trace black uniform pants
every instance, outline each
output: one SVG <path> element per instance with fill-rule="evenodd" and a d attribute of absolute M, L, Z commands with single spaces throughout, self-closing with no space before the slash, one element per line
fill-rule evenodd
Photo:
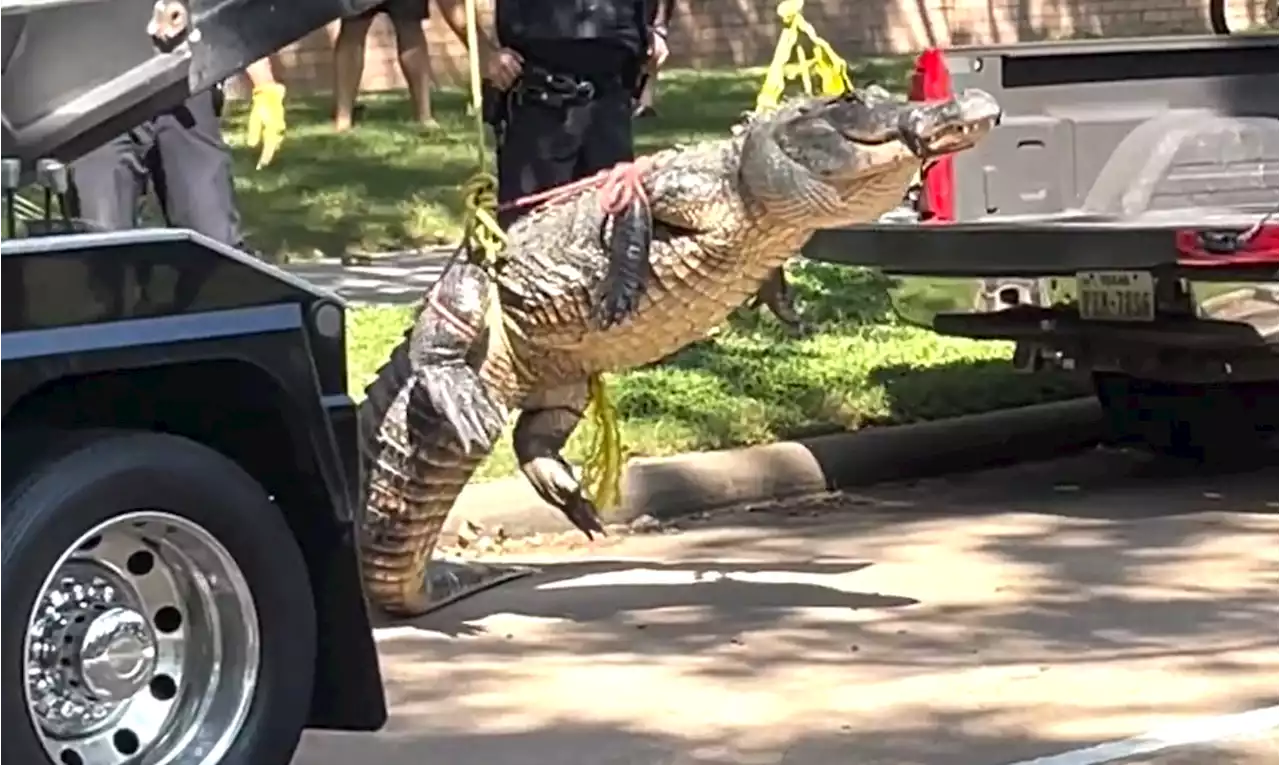
<path fill-rule="evenodd" d="M 191 229 L 230 246 L 244 249 L 234 199 L 231 156 L 220 131 L 220 93 L 215 89 L 192 96 L 182 106 L 147 121 L 72 163 L 70 174 L 81 218 L 109 231 L 135 228 L 139 202 L 150 180 L 168 226 Z"/>
<path fill-rule="evenodd" d="M 512 98 L 504 137 L 497 151 L 499 204 L 505 203 L 573 181 L 634 158 L 631 93 L 620 87 L 598 91 L 591 100 L 555 106 L 539 102 L 536 98 Z M 521 209 L 500 211 L 499 223 L 506 228 L 526 211 Z"/>

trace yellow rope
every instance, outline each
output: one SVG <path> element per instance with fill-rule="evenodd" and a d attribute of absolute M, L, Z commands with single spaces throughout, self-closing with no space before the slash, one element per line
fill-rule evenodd
<path fill-rule="evenodd" d="M 491 266 L 496 265 L 506 238 L 496 221 L 497 199 L 497 180 L 491 171 L 482 103 L 483 99 L 481 65 L 479 51 L 479 33 L 477 0 L 466 0 L 465 7 L 471 101 L 477 153 L 475 174 L 465 183 L 463 189 L 466 214 L 464 229 L 465 241 Z"/>
<path fill-rule="evenodd" d="M 819 93 L 831 96 L 843 94 L 852 88 L 847 64 L 802 16 L 803 0 L 783 0 L 776 9 L 784 27 L 756 104 L 757 112 L 777 108 L 788 80 L 799 78 L 807 95 L 814 94 L 814 74 L 819 80 Z M 616 407 L 609 396 L 606 384 L 601 374 L 590 377 L 587 419 L 591 422 L 593 432 L 589 455 L 583 465 L 583 487 L 598 508 L 605 511 L 621 499 L 621 476 L 624 459 Z M 809 41 L 813 49 L 810 55 L 799 42 L 803 38 Z"/>
<path fill-rule="evenodd" d="M 815 94 L 813 78 L 816 74 L 819 81 L 818 93 L 828 96 L 839 96 L 852 88 L 846 61 L 825 41 L 803 17 L 804 0 L 784 0 L 777 5 L 776 11 L 783 25 L 773 56 L 755 103 L 755 111 L 759 113 L 775 108 L 780 104 L 788 80 L 799 79 L 806 95 Z M 813 52 L 807 52 L 801 40 L 808 40 Z"/>
<path fill-rule="evenodd" d="M 478 0 L 466 0 L 465 7 L 472 115 L 474 119 L 477 153 L 477 171 L 463 186 L 465 211 L 464 241 L 471 251 L 478 253 L 487 267 L 496 268 L 507 240 L 497 221 L 497 179 L 490 170 L 483 106 L 482 78 L 479 51 Z M 619 500 L 623 457 L 616 410 L 602 376 L 597 374 L 589 379 L 589 397 L 587 417 L 594 427 L 592 446 L 583 467 L 584 489 L 598 509 L 606 510 Z M 495 293 L 491 299 L 490 332 L 500 332 L 505 346 L 510 349 L 508 326 Z"/>
<path fill-rule="evenodd" d="M 594 428 L 588 457 L 583 463 L 583 487 L 598 509 L 605 510 L 615 505 L 621 499 L 621 477 L 624 458 L 616 408 L 609 395 L 602 375 L 593 375 L 589 381 L 589 403 L 586 415 Z"/>

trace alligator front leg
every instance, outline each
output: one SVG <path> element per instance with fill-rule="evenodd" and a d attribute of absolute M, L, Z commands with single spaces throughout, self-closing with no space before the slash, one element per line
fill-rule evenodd
<path fill-rule="evenodd" d="M 753 302 L 754 306 L 764 305 L 789 330 L 791 334 L 798 337 L 807 334 L 808 329 L 794 302 L 794 297 L 787 281 L 784 266 L 773 271 L 762 285 Z"/>
<path fill-rule="evenodd" d="M 560 452 L 583 416 L 588 398 L 588 385 L 584 382 L 539 392 L 527 397 L 517 421 L 513 437 L 514 447 L 521 470 L 542 499 L 561 511 L 574 526 L 591 538 L 594 533 L 605 533 L 596 508 L 583 492 L 582 486 Z"/>

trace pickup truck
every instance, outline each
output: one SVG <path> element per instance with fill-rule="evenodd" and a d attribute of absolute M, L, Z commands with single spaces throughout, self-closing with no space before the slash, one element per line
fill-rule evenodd
<path fill-rule="evenodd" d="M 373 731 L 384 724 L 387 713 L 370 621 L 360 583 L 354 514 L 358 472 L 356 408 L 346 394 L 345 308 L 340 299 L 242 253 L 185 230 L 89 232 L 58 210 L 67 185 L 66 162 L 311 31 L 369 5 L 329 0 L 297 0 L 283 14 L 272 0 L 206 0 L 155 5 L 154 0 L 5 0 L 0 34 L 3 44 L 3 167 L 7 236 L 0 242 L 3 392 L 2 633 L 2 758 L 19 764 L 106 765 L 145 763 L 286 765 L 306 727 Z M 157 46 L 146 30 L 157 9 L 184 26 L 176 45 Z M 17 221 L 16 192 L 35 185 L 47 202 L 35 220 Z"/>
<path fill-rule="evenodd" d="M 1014 341 L 1013 362 L 1028 372 L 1054 367 L 1090 376 L 1113 440 L 1197 460 L 1234 460 L 1247 452 L 1264 455 L 1274 442 L 1277 419 L 1277 210 L 1278 204 L 1277 37 L 1272 34 L 1066 41 L 995 47 L 963 47 L 925 54 L 941 65 L 940 79 L 956 90 L 977 86 L 995 95 L 1006 111 L 1000 126 L 977 148 L 928 169 L 909 212 L 872 225 L 818 232 L 803 253 L 812 260 L 879 268 L 894 278 L 890 296 L 900 317 L 946 335 Z"/>

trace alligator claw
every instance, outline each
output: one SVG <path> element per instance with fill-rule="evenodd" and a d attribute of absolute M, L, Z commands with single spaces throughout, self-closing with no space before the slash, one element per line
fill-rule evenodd
<path fill-rule="evenodd" d="M 522 469 L 533 487 L 542 499 L 561 511 L 569 522 L 590 539 L 594 539 L 593 534 L 607 535 L 597 509 L 591 501 L 584 496 L 580 485 L 573 475 L 567 463 L 560 457 L 538 457 L 523 465 Z"/>
<path fill-rule="evenodd" d="M 577 491 L 561 509 L 569 521 L 590 540 L 595 540 L 593 534 L 607 535 L 598 511 L 594 504 L 581 493 Z"/>
<path fill-rule="evenodd" d="M 482 453 L 491 452 L 507 420 L 504 409 L 490 397 L 477 373 L 468 366 L 460 365 L 435 365 L 420 368 L 417 373 L 418 383 L 426 393 L 434 410 L 440 414 L 456 432 L 466 454 L 471 454 L 473 445 Z"/>

